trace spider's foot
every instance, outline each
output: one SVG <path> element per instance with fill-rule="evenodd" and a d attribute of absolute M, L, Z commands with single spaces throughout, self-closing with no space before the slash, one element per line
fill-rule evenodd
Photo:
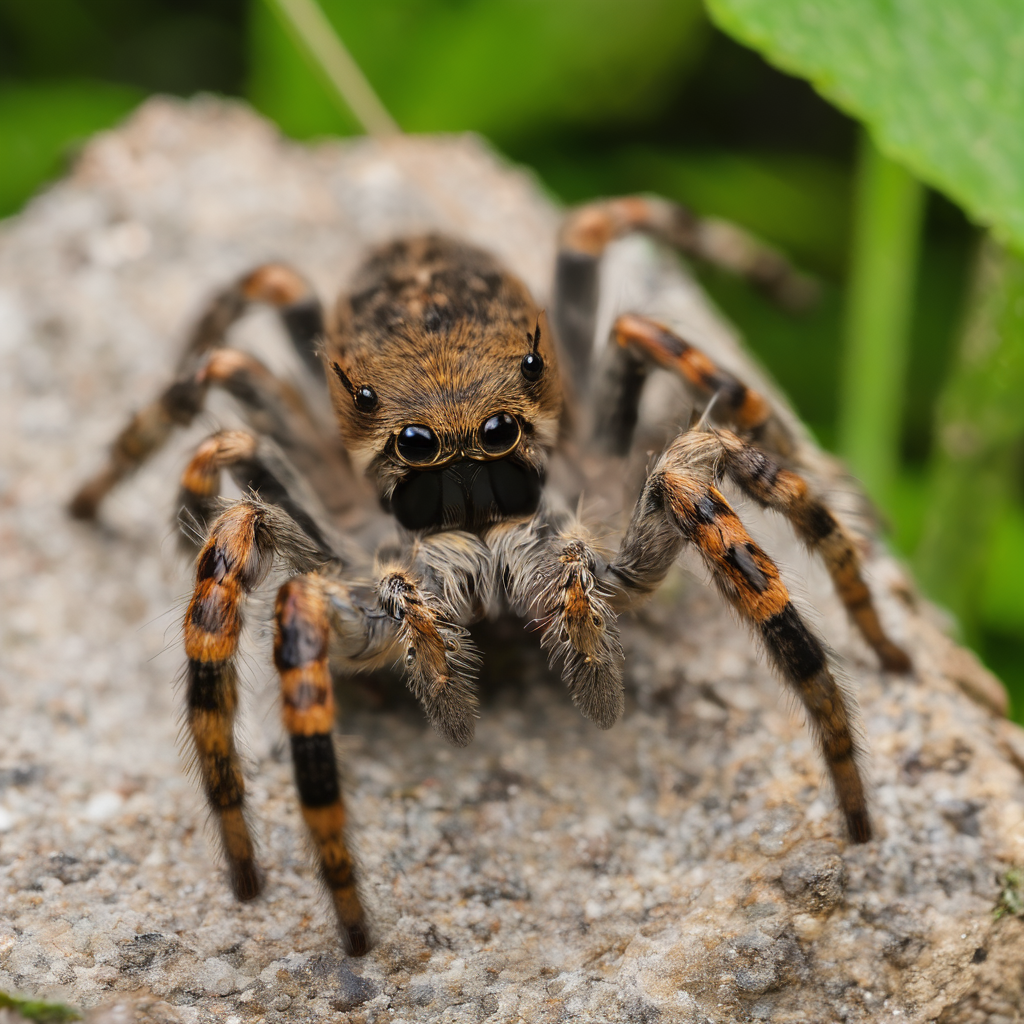
<path fill-rule="evenodd" d="M 244 902 L 252 900 L 259 896 L 263 888 L 264 882 L 264 875 L 257 862 L 250 858 L 242 861 L 231 863 L 229 870 L 232 890 L 237 900 Z"/>
<path fill-rule="evenodd" d="M 575 653 L 566 660 L 564 673 L 573 702 L 584 716 L 602 729 L 610 729 L 618 720 L 624 711 L 624 692 L 620 663 Z"/>
<path fill-rule="evenodd" d="M 357 923 L 348 925 L 340 924 L 340 931 L 343 945 L 346 952 L 353 957 L 361 957 L 367 954 L 373 946 L 371 938 L 365 923 L 361 920 Z"/>

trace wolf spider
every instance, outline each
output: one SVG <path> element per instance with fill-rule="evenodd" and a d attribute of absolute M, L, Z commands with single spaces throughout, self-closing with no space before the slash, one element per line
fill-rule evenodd
<path fill-rule="evenodd" d="M 825 562 L 842 603 L 887 670 L 906 671 L 910 660 L 884 633 L 862 576 L 857 544 L 801 475 L 793 437 L 765 399 L 666 327 L 637 314 L 618 317 L 610 343 L 591 372 L 599 263 L 610 240 L 642 231 L 684 252 L 726 266 L 785 302 L 799 298 L 800 280 L 782 260 L 733 230 L 712 226 L 664 200 L 617 199 L 584 206 L 568 216 L 560 236 L 552 333 L 524 285 L 485 253 L 439 235 L 398 240 L 371 253 L 325 327 L 320 304 L 302 277 L 285 265 L 261 265 L 215 297 L 193 332 L 172 384 L 133 418 L 115 441 L 106 468 L 82 487 L 70 506 L 76 517 L 94 517 L 103 496 L 200 411 L 211 386 L 235 397 L 252 430 L 219 432 L 201 444 L 181 477 L 181 507 L 200 538 L 193 595 L 184 618 L 187 721 L 198 769 L 220 831 L 235 896 L 255 898 L 262 885 L 244 805 L 245 786 L 234 741 L 238 646 L 244 601 L 280 560 L 292 573 L 276 595 L 274 651 L 298 794 L 347 951 L 361 956 L 372 944 L 349 849 L 332 735 L 335 718 L 333 679 L 397 663 L 437 732 L 459 747 L 471 741 L 478 708 L 473 681 L 478 660 L 466 626 L 505 611 L 533 620 L 579 711 L 604 729 L 623 713 L 623 656 L 615 618 L 658 588 L 686 544 L 695 546 L 721 594 L 750 626 L 774 669 L 803 702 L 828 768 L 851 841 L 867 842 L 872 832 L 848 698 L 835 680 L 823 645 L 793 607 L 774 561 L 753 541 L 717 486 L 726 477 L 756 503 L 785 515 L 801 540 Z M 630 451 L 644 382 L 650 367 L 665 367 L 683 379 L 705 418 L 670 442 L 648 474 L 616 553 L 603 557 L 575 512 L 576 496 L 544 485 L 550 458 L 559 449 L 580 467 L 580 493 L 587 484 L 587 452 L 620 457 Z M 226 331 L 253 302 L 277 308 L 302 359 L 329 389 L 341 437 L 326 435 L 297 394 L 252 357 L 225 346 Z M 384 515 L 366 513 L 362 531 L 343 528 L 361 501 L 360 477 L 369 478 Z M 226 469 L 247 496 L 225 505 L 217 491 Z M 590 460 L 607 477 L 609 459 Z M 567 416 L 566 390 L 580 415 Z"/>

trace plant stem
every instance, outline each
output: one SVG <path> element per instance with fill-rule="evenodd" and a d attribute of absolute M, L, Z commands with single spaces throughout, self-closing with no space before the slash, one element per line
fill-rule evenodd
<path fill-rule="evenodd" d="M 381 101 L 315 0 L 267 0 L 299 43 L 302 49 L 311 57 L 316 68 L 326 79 L 345 110 L 353 115 L 367 134 L 378 136 L 399 134 L 401 130 Z"/>
<path fill-rule="evenodd" d="M 905 169 L 881 155 L 866 132 L 862 136 L 857 179 L 854 232 L 846 323 L 839 419 L 840 450 L 871 495 L 884 506 L 898 470 L 904 387 L 909 348 L 909 333 L 925 190 Z"/>
<path fill-rule="evenodd" d="M 1024 433 L 1024 261 L 987 240 L 979 256 L 967 327 L 939 402 L 922 541 L 915 559 L 920 580 L 926 592 L 957 614 L 967 639 L 977 640 L 978 614 L 990 539 L 997 517 L 1017 491 L 1017 455 Z"/>

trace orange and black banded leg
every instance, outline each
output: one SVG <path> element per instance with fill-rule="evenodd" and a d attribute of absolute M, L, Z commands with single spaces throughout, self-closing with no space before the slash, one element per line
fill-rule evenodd
<path fill-rule="evenodd" d="M 569 528 L 539 537 L 534 522 L 515 529 L 501 531 L 502 560 L 510 604 L 518 614 L 534 617 L 541 627 L 541 646 L 548 651 L 553 665 L 559 666 L 573 702 L 583 715 L 603 729 L 610 728 L 621 716 L 624 705 L 622 673 L 624 656 L 613 611 L 598 579 L 604 563 L 577 530 Z"/>
<path fill-rule="evenodd" d="M 635 232 L 648 234 L 686 255 L 716 265 L 743 278 L 785 307 L 800 309 L 812 302 L 816 293 L 813 283 L 793 269 L 785 258 L 735 226 L 724 222 L 700 217 L 676 203 L 653 197 L 621 197 L 587 204 L 569 213 L 560 232 L 555 285 L 555 326 L 567 356 L 574 380 L 586 380 L 596 324 L 599 264 L 607 245 L 619 238 Z"/>
<path fill-rule="evenodd" d="M 620 351 L 619 360 L 627 362 L 647 361 L 669 370 L 682 379 L 699 403 L 710 407 L 710 419 L 730 427 L 747 438 L 784 458 L 793 455 L 794 443 L 789 431 L 763 395 L 746 385 L 731 373 L 718 365 L 702 351 L 684 340 L 668 328 L 648 318 L 626 313 L 616 319 L 612 333 Z M 637 388 L 632 392 L 625 392 L 602 405 L 606 415 L 624 420 L 631 415 L 634 424 L 641 391 Z M 628 409 L 630 401 L 634 404 L 630 412 L 617 411 L 619 406 Z"/>
<path fill-rule="evenodd" d="M 257 443 L 252 435 L 243 431 L 222 431 L 204 440 L 197 448 L 182 474 L 179 489 L 177 518 L 180 526 L 179 538 L 186 550 L 200 547 L 206 542 L 211 524 L 221 512 L 220 483 L 222 470 L 254 454 Z"/>
<path fill-rule="evenodd" d="M 403 567 L 384 568 L 377 584 L 377 598 L 380 608 L 396 626 L 402 667 L 412 692 L 420 701 L 433 727 L 453 745 L 466 746 L 473 737 L 478 709 L 475 680 L 480 659 L 469 639 L 468 630 L 454 621 L 454 617 L 438 595 L 430 594 L 421 587 L 413 574 Z"/>
<path fill-rule="evenodd" d="M 763 452 L 725 430 L 697 436 L 696 440 L 705 447 L 708 464 L 717 464 L 719 473 L 723 470 L 743 491 L 764 507 L 772 509 L 786 516 L 799 538 L 821 558 L 829 572 L 838 595 L 866 641 L 875 651 L 883 667 L 890 671 L 907 672 L 913 669 L 909 655 L 886 636 L 862 573 L 862 563 L 855 541 L 824 503 L 812 493 L 806 480 L 798 474 L 781 467 Z"/>
<path fill-rule="evenodd" d="M 236 657 L 242 622 L 241 606 L 245 594 L 253 589 L 267 573 L 272 559 L 272 547 L 257 510 L 241 504 L 223 513 L 197 560 L 195 589 L 184 620 L 184 634 L 187 663 L 186 721 L 193 743 L 195 759 L 211 809 L 217 817 L 233 891 L 240 900 L 252 899 L 260 892 L 261 880 L 253 843 L 245 818 L 245 785 L 234 741 L 234 719 L 238 701 Z"/>
<path fill-rule="evenodd" d="M 341 512 L 351 505 L 357 492 L 351 467 L 343 450 L 330 442 L 334 435 L 315 422 L 304 400 L 294 388 L 274 375 L 262 362 L 247 354 L 233 349 L 218 349 L 209 354 L 197 372 L 196 379 L 205 388 L 220 388 L 235 399 L 249 428 L 257 434 L 272 439 L 331 511 Z"/>
<path fill-rule="evenodd" d="M 79 488 L 69 505 L 70 515 L 80 519 L 94 518 L 103 499 L 120 482 L 131 474 L 164 445 L 175 428 L 188 426 L 203 407 L 210 384 L 222 387 L 235 395 L 256 420 L 274 418 L 274 423 L 253 422 L 255 429 L 275 434 L 274 426 L 279 422 L 284 445 L 300 429 L 304 441 L 316 435 L 305 423 L 301 400 L 257 361 L 240 353 L 220 354 L 228 330 L 252 303 L 263 302 L 276 306 L 298 351 L 309 365 L 319 367 L 316 345 L 323 329 L 319 303 L 299 274 L 277 264 L 257 268 L 215 297 L 195 327 L 179 361 L 176 379 L 129 420 L 112 444 L 106 465 Z"/>
<path fill-rule="evenodd" d="M 252 840 L 245 818 L 245 785 L 234 740 L 233 724 L 237 706 L 237 651 L 243 620 L 242 608 L 246 595 L 260 583 L 270 569 L 276 550 L 286 554 L 289 561 L 298 571 L 308 571 L 318 563 L 313 547 L 283 512 L 253 501 L 240 501 L 223 512 L 212 526 L 209 538 L 197 558 L 195 586 L 183 623 L 186 657 L 186 723 L 192 742 L 195 760 L 210 807 L 216 815 L 235 896 L 249 900 L 258 894 L 261 882 Z"/>
<path fill-rule="evenodd" d="M 196 323 L 182 352 L 178 366 L 179 372 L 189 372 L 197 366 L 199 359 L 214 349 L 222 347 L 228 329 L 254 304 L 267 304 L 277 311 L 300 358 L 315 375 L 322 377 L 323 370 L 319 355 L 319 344 L 325 330 L 321 303 L 309 284 L 296 270 L 284 264 L 270 263 L 256 267 L 216 294 Z"/>
<path fill-rule="evenodd" d="M 684 541 L 694 544 L 719 590 L 743 618 L 763 645 L 773 666 L 801 700 L 820 745 L 852 841 L 866 842 L 873 836 L 865 789 L 858 765 L 860 755 L 849 699 L 833 676 L 824 647 L 794 609 L 774 562 L 751 538 L 723 495 L 715 488 L 706 466 L 689 466 L 684 446 L 677 442 L 670 447 L 648 479 L 619 552 L 609 571 L 629 593 L 649 591 L 663 579 Z M 666 527 L 674 528 L 679 538 L 678 546 L 667 541 Z"/>
<path fill-rule="evenodd" d="M 308 575 L 291 579 L 281 587 L 276 600 L 274 658 L 280 676 L 284 724 L 290 738 L 294 774 L 303 816 L 315 846 L 321 877 L 329 891 L 345 949 L 353 956 L 362 956 L 370 950 L 371 942 L 366 917 L 358 892 L 356 864 L 345 840 L 346 816 L 332 736 L 335 713 L 334 696 L 328 661 L 330 626 L 327 600 L 316 576 Z"/>
<path fill-rule="evenodd" d="M 76 519 L 90 519 L 95 517 L 104 498 L 116 485 L 136 471 L 141 465 L 163 446 L 176 428 L 188 426 L 201 409 L 205 398 L 206 387 L 193 373 L 168 386 L 157 398 L 135 413 L 113 442 L 106 463 L 101 470 L 80 486 L 68 506 L 69 513 Z"/>
<path fill-rule="evenodd" d="M 298 477 L 280 451 L 265 439 L 259 439 L 244 431 L 223 431 L 209 437 L 199 446 L 182 475 L 179 493 L 179 520 L 184 540 L 191 541 L 196 535 L 205 540 L 207 526 L 220 509 L 219 489 L 221 471 L 228 470 L 242 491 L 257 494 L 261 501 L 277 506 L 300 528 L 324 562 L 340 560 L 336 544 L 327 536 L 327 527 L 321 525 L 306 507 L 316 499 L 302 487 Z M 299 495 L 306 498 L 305 505 Z"/>

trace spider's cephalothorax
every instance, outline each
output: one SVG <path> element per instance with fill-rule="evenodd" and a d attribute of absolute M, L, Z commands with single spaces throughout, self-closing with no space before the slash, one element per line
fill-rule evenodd
<path fill-rule="evenodd" d="M 345 446 L 356 466 L 370 475 L 385 505 L 406 528 L 421 530 L 460 529 L 475 531 L 503 519 L 532 514 L 537 509 L 549 454 L 557 441 L 562 403 L 554 347 L 541 325 L 541 316 L 525 286 L 484 253 L 440 236 L 398 241 L 375 254 L 353 284 L 352 292 L 340 300 L 326 346 L 329 383 Z"/>
<path fill-rule="evenodd" d="M 72 513 L 92 517 L 105 494 L 201 409 L 211 385 L 233 394 L 251 430 L 218 432 L 200 446 L 182 476 L 180 517 L 199 546 L 194 593 L 185 616 L 186 720 L 206 794 L 218 822 L 236 896 L 257 896 L 262 882 L 245 813 L 245 785 L 234 741 L 238 648 L 244 602 L 278 560 L 292 572 L 276 597 L 274 654 L 299 797 L 346 949 L 361 955 L 372 942 L 345 833 L 345 813 L 332 740 L 335 680 L 380 666 L 397 665 L 438 731 L 459 746 L 473 738 L 477 657 L 466 627 L 484 616 L 511 612 L 534 623 L 580 712 L 605 729 L 623 713 L 623 655 L 616 618 L 656 590 L 687 543 L 697 550 L 717 588 L 753 631 L 775 669 L 806 707 L 852 841 L 868 841 L 871 827 L 849 700 L 836 681 L 823 645 L 794 608 L 773 560 L 752 539 L 718 487 L 725 477 L 753 502 L 786 515 L 796 533 L 829 569 L 838 595 L 886 670 L 907 671 L 911 662 L 884 633 L 862 574 L 857 543 L 801 475 L 800 449 L 767 400 L 668 329 L 640 315 L 619 316 L 609 344 L 593 357 L 599 262 L 609 240 L 641 230 L 687 253 L 726 265 L 785 302 L 800 300 L 805 286 L 781 259 L 730 229 L 707 225 L 670 203 L 628 198 L 585 206 L 567 219 L 560 241 L 551 328 L 522 283 L 477 249 L 437 236 L 400 240 L 371 254 L 326 326 L 318 300 L 295 270 L 276 264 L 259 267 L 217 295 L 196 327 L 172 385 L 136 414 L 115 442 L 107 465 L 73 498 Z M 621 457 L 630 451 L 646 376 L 656 366 L 679 375 L 706 417 L 670 442 L 645 477 L 616 552 L 604 557 L 573 510 L 587 479 L 621 476 Z M 250 356 L 224 346 L 227 329 L 253 301 L 276 306 L 302 359 L 330 390 L 341 433 L 326 430 L 297 393 Z M 559 448 L 565 461 L 584 453 L 575 493 L 556 492 L 547 480 L 548 459 Z M 580 415 L 564 416 L 558 361 L 566 368 Z M 217 494 L 226 469 L 248 496 L 225 506 Z M 384 512 L 362 509 L 361 475 L 370 478 Z"/>

